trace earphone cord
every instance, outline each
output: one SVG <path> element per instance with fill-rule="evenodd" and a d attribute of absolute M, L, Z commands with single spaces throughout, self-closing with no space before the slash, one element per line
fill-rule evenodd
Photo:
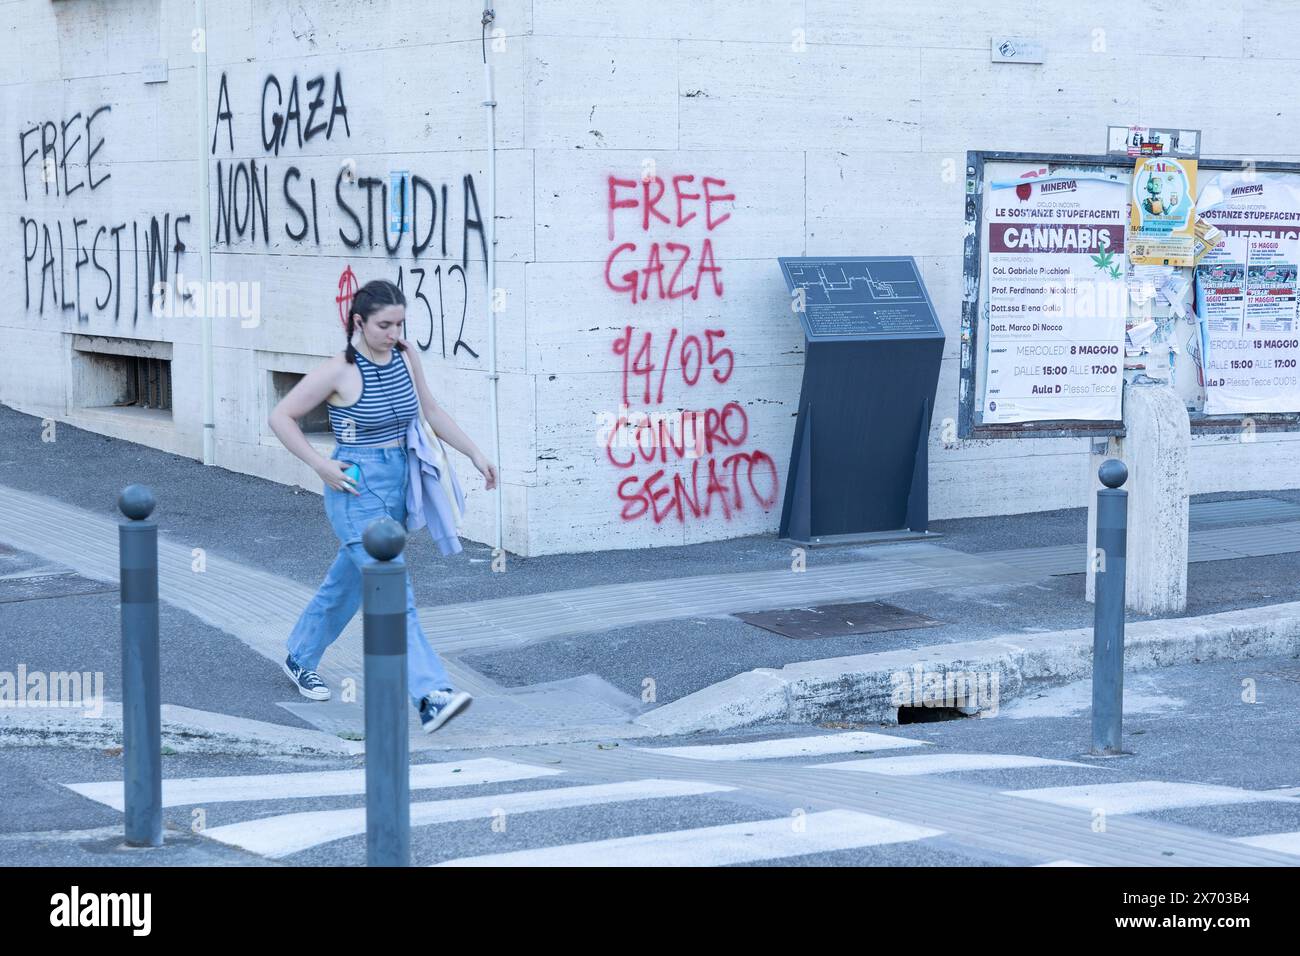
<path fill-rule="evenodd" d="M 396 422 L 400 421 L 400 417 L 393 406 L 386 390 L 384 390 L 385 399 L 388 404 Z M 382 498 L 367 487 L 364 490 L 380 501 L 386 514 L 388 511 L 388 503 Z M 375 370 L 374 374 L 377 381 L 381 386 L 385 384 L 379 372 L 380 366 L 368 359 Z M 401 360 L 400 355 L 394 354 L 394 360 Z M 364 372 L 363 374 L 363 385 L 364 383 Z"/>
<path fill-rule="evenodd" d="M 388 503 L 382 498 L 367 487 L 364 490 L 380 502 L 385 514 L 388 514 Z"/>

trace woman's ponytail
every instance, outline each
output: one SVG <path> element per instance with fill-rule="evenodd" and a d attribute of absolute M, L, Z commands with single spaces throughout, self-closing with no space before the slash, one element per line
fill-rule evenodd
<path fill-rule="evenodd" d="M 346 361 L 350 364 L 355 364 L 356 356 L 356 351 L 352 341 L 355 324 L 355 317 L 354 313 L 349 313 L 346 326 L 347 344 L 345 354 Z"/>

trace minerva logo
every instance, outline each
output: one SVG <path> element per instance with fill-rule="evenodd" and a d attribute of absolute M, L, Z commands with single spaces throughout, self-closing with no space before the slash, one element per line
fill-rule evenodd
<path fill-rule="evenodd" d="M 1040 193 L 1065 192 L 1072 192 L 1077 191 L 1078 187 L 1077 181 L 1071 180 L 1048 182 L 1039 185 Z"/>
<path fill-rule="evenodd" d="M 151 930 L 151 893 L 81 893 L 75 884 L 69 893 L 58 893 L 51 897 L 52 909 L 49 922 L 56 927 L 131 927 L 135 936 L 148 936 Z"/>
<path fill-rule="evenodd" d="M 1230 198 L 1235 197 L 1256 194 L 1262 194 L 1263 190 L 1263 183 L 1258 184 L 1245 185 L 1232 187 L 1229 194 Z"/>

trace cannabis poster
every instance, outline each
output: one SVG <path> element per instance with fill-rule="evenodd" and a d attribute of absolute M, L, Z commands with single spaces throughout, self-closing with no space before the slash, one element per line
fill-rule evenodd
<path fill-rule="evenodd" d="M 987 304 L 987 350 L 982 409 L 985 424 L 1051 420 L 1118 420 L 1120 416 L 1127 293 L 1125 279 L 1125 239 L 1129 176 L 1060 167 L 1034 167 L 1021 164 L 989 164 L 985 195 L 984 246 L 987 251 L 983 299 Z"/>

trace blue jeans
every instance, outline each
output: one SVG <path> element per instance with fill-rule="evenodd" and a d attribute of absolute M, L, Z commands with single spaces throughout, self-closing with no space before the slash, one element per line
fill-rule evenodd
<path fill-rule="evenodd" d="M 319 589 L 300 616 L 288 640 L 288 652 L 307 670 L 316 670 L 326 648 L 336 640 L 362 604 L 362 567 L 375 561 L 363 548 L 361 538 L 366 527 L 374 520 L 386 515 L 404 526 L 406 515 L 406 494 L 409 477 L 406 448 L 337 445 L 330 458 L 358 464 L 361 472 L 357 495 L 324 487 L 324 509 L 341 544 L 335 559 Z M 406 616 L 408 690 L 417 708 L 422 698 L 435 690 L 452 690 L 452 686 L 442 662 L 431 647 L 419 623 L 409 572 L 406 576 Z M 404 553 L 393 561 L 404 565 Z"/>

